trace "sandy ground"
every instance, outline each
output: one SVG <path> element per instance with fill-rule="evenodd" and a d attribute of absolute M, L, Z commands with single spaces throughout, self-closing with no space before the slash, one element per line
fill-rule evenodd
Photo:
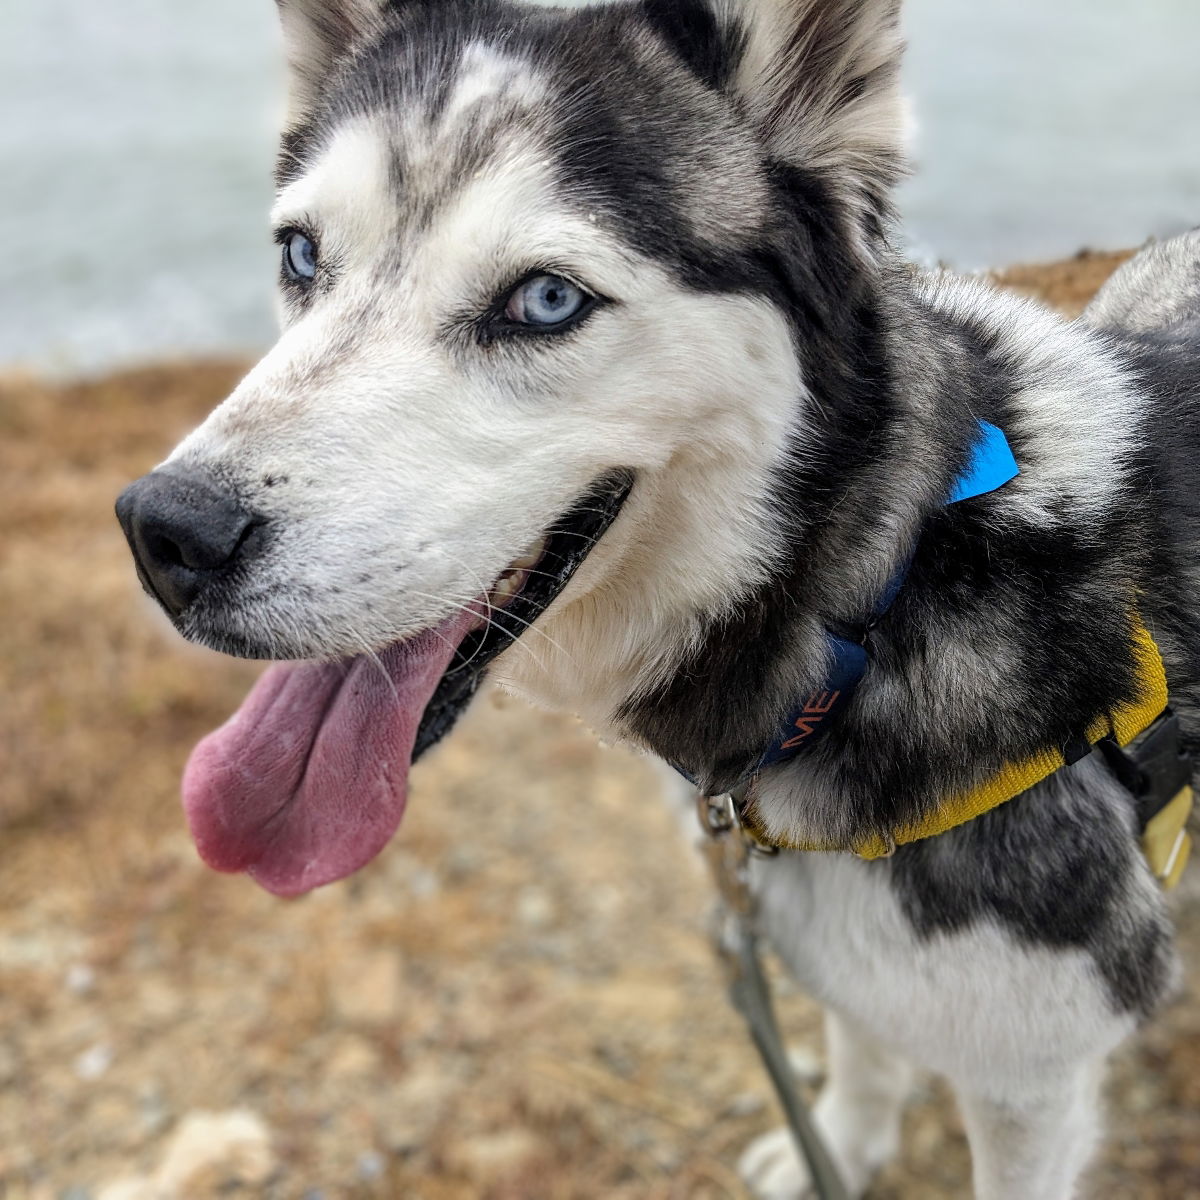
<path fill-rule="evenodd" d="M 11 379 L 0 390 L 0 1195 L 10 1200 L 168 1200 L 172 1197 L 661 1198 L 741 1197 L 731 1165 L 747 1140 L 778 1122 L 773 1100 L 722 994 L 703 931 L 710 896 L 644 762 L 598 746 L 577 724 L 483 697 L 452 739 L 415 772 L 409 816 L 391 848 L 355 879 L 293 904 L 273 900 L 244 879 L 218 877 L 199 866 L 177 807 L 177 779 L 190 744 L 234 708 L 255 670 L 183 646 L 141 598 L 109 508 L 114 495 L 216 401 L 237 375 L 237 365 L 187 365 L 62 387 Z M 1110 1141 L 1086 1194 L 1110 1200 L 1200 1196 L 1200 996 L 1197 984 L 1118 1055 L 1109 1104 Z M 942 1087 L 930 1083 L 912 1104 L 903 1156 L 874 1186 L 875 1200 L 937 1200 L 968 1195 L 968 1158 L 960 1124 Z M 1098 255 L 1012 274 L 1012 282 L 1075 310 L 1115 261 Z M 785 985 L 780 1006 L 800 1070 L 811 1085 L 822 1072 L 818 1013 Z M 1183 902 L 1179 921 L 1186 955 L 1200 961 L 1200 905 Z"/>

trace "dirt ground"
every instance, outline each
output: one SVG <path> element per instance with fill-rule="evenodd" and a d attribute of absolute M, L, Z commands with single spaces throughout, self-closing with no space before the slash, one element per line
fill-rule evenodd
<path fill-rule="evenodd" d="M 212 875 L 197 862 L 177 804 L 178 775 L 190 745 L 236 706 L 255 670 L 183 646 L 141 597 L 111 512 L 111 499 L 221 396 L 238 374 L 237 364 L 183 364 L 62 387 L 11 379 L 0 388 L 0 1194 L 8 1200 L 135 1200 L 240 1196 L 316 1199 L 596 1198 L 657 1200 L 743 1196 L 731 1166 L 747 1140 L 779 1122 L 773 1099 L 722 993 L 703 931 L 710 896 L 645 763 L 597 744 L 575 723 L 483 697 L 452 738 L 415 771 L 408 817 L 391 847 L 357 878 L 297 902 L 275 901 L 246 880 Z M 1193 982 L 1177 1004 L 1119 1053 L 1109 1095 L 1109 1142 L 1085 1194 L 1109 1200 L 1200 1198 L 1200 902 L 1181 900 L 1179 923 Z M 930 1083 L 911 1106 L 903 1156 L 873 1187 L 874 1200 L 940 1200 L 968 1195 L 968 1158 L 960 1124 L 942 1086 Z M 1010 282 L 1075 310 L 1117 260 L 1090 255 L 1054 267 L 1012 271 Z M 818 1016 L 812 1005 L 784 983 L 780 1006 L 800 1072 L 813 1085 L 822 1072 Z"/>

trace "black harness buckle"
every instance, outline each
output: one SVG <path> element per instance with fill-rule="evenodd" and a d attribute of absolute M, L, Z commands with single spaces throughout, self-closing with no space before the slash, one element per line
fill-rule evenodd
<path fill-rule="evenodd" d="M 1133 797 L 1141 830 L 1185 788 L 1191 783 L 1193 771 L 1192 760 L 1185 749 L 1178 717 L 1168 708 L 1150 727 L 1123 749 L 1111 734 L 1100 740 L 1096 746 L 1120 782 Z"/>

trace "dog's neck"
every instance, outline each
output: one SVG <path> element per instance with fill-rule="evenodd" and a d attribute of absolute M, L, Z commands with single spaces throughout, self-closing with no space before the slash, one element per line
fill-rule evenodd
<path fill-rule="evenodd" d="M 977 433 L 976 415 L 986 415 L 987 379 L 977 354 L 937 330 L 932 315 L 913 301 L 907 272 L 890 266 L 848 295 L 821 327 L 801 328 L 797 341 L 805 391 L 779 462 L 759 501 L 767 520 L 753 533 L 751 545 L 775 552 L 768 575 L 744 581 L 732 575 L 727 586 L 734 603 L 694 617 L 690 643 L 677 657 L 670 677 L 630 694 L 617 713 L 623 728 L 659 754 L 683 765 L 708 791 L 728 788 L 769 740 L 800 694 L 817 688 L 826 676 L 828 625 L 855 625 L 874 611 L 881 596 L 911 554 L 931 515 L 941 509 L 956 474 L 964 467 Z"/>
<path fill-rule="evenodd" d="M 1073 722 L 1094 697 L 1073 676 L 1051 681 L 1066 697 L 1059 712 L 1008 719 L 1013 697 L 1045 684 L 1022 665 L 1054 641 L 1078 643 L 1117 662 L 1128 655 L 1126 633 L 1112 615 L 1130 594 L 1124 544 L 1112 544 L 1057 571 L 1058 548 L 1074 555 L 1128 492 L 1117 470 L 1137 435 L 1136 400 L 1113 353 L 1089 331 L 972 280 L 911 276 L 897 269 L 883 272 L 869 297 L 857 296 L 860 313 L 798 342 L 804 394 L 788 398 L 794 418 L 782 441 L 755 455 L 747 438 L 740 454 L 676 460 L 638 484 L 623 536 L 600 546 L 578 596 L 543 617 L 543 631 L 515 665 L 502 660 L 502 679 L 533 699 L 580 713 L 601 732 L 633 740 L 686 767 L 708 787 L 723 785 L 766 742 L 798 694 L 823 679 L 825 623 L 866 614 L 900 562 L 921 549 L 906 594 L 882 635 L 891 667 L 873 676 L 867 710 L 873 723 L 846 722 L 836 750 L 774 772 L 763 805 L 777 832 L 842 838 L 879 828 L 880 812 L 902 815 L 935 785 L 956 786 L 985 763 L 965 762 L 961 747 L 987 727 L 998 755 L 1018 756 L 1056 724 Z M 1024 474 L 984 509 L 939 516 L 951 481 L 969 455 L 980 417 L 1006 430 Z M 927 766 L 892 779 L 883 765 L 905 763 L 909 748 L 899 731 L 928 745 Z M 1033 577 L 1022 558 L 1033 542 L 1054 548 Z M 930 698 L 925 710 L 912 712 L 913 696 Z"/>
<path fill-rule="evenodd" d="M 629 717 L 640 699 L 672 690 L 685 664 L 707 664 L 706 704 L 724 706 L 747 689 L 763 700 L 821 672 L 824 620 L 849 620 L 869 609 L 905 556 L 927 512 L 939 505 L 974 427 L 964 414 L 958 439 L 946 434 L 953 422 L 906 386 L 904 365 L 884 332 L 906 289 L 907 272 L 888 267 L 842 300 L 862 308 L 805 334 L 789 328 L 781 338 L 794 369 L 773 375 L 791 382 L 773 391 L 760 386 L 749 363 L 732 373 L 746 381 L 745 390 L 730 395 L 723 415 L 704 423 L 693 440 L 660 469 L 642 474 L 619 522 L 594 551 L 567 593 L 496 667 L 501 683 L 538 703 L 579 713 L 606 736 L 634 736 L 666 756 L 672 749 Z M 765 636 L 777 642 L 776 663 L 764 663 L 754 679 L 737 670 L 722 683 L 718 660 L 726 651 L 742 659 L 741 642 L 760 642 Z M 949 365 L 920 363 L 922 381 L 940 368 L 957 414 L 968 410 L 949 381 Z M 920 464 L 915 483 L 898 486 L 901 464 Z M 829 342 L 844 339 L 832 354 Z"/>

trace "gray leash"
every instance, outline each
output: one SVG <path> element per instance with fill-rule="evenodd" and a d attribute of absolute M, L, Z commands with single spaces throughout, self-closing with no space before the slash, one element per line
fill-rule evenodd
<path fill-rule="evenodd" d="M 849 1200 L 849 1196 L 826 1146 L 797 1090 L 795 1078 L 782 1041 L 758 948 L 758 935 L 755 925 L 756 901 L 749 885 L 748 870 L 751 855 L 759 850 L 741 827 L 739 803 L 733 797 L 699 798 L 700 822 L 707 837 L 704 849 L 723 904 L 713 941 L 725 975 L 731 1003 L 744 1020 L 783 1109 L 801 1158 L 807 1163 L 817 1200 Z"/>

